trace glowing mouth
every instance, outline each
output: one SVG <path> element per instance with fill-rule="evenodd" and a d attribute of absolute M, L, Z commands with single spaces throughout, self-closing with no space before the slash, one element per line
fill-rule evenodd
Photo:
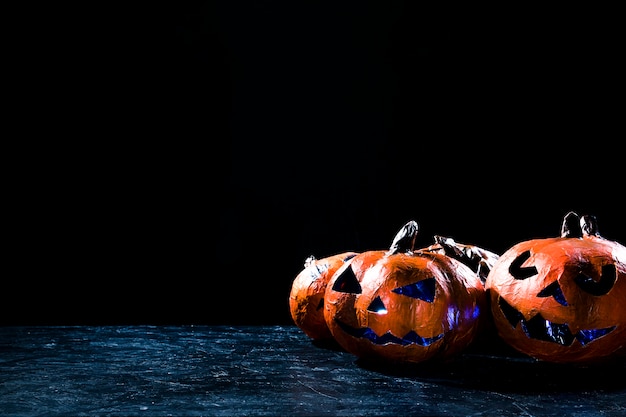
<path fill-rule="evenodd" d="M 568 346 L 572 344 L 574 340 L 578 340 L 581 345 L 585 345 L 592 342 L 614 330 L 616 326 L 601 329 L 579 330 L 576 334 L 572 334 L 567 323 L 560 324 L 551 322 L 545 319 L 539 314 L 533 317 L 529 320 L 524 319 L 523 315 L 512 307 L 504 300 L 500 297 L 499 304 L 501 310 L 514 329 L 519 323 L 526 336 L 534 339 L 556 343 L 564 346 Z"/>
<path fill-rule="evenodd" d="M 431 338 L 425 338 L 420 336 L 412 330 L 403 337 L 398 337 L 394 335 L 389 331 L 381 336 L 377 335 L 373 330 L 368 327 L 362 328 L 355 328 L 342 322 L 339 320 L 335 319 L 335 321 L 345 332 L 354 337 L 359 338 L 364 338 L 377 345 L 382 345 L 392 343 L 404 346 L 414 344 L 422 346 L 428 346 L 442 338 L 444 335 L 443 333 Z"/>

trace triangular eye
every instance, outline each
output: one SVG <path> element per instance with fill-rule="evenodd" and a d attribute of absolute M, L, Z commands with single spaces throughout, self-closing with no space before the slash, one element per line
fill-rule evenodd
<path fill-rule="evenodd" d="M 436 285 L 435 278 L 427 278 L 429 279 L 422 280 L 412 284 L 397 288 L 392 290 L 392 292 L 414 298 L 429 302 L 434 302 L 435 291 Z"/>
<path fill-rule="evenodd" d="M 335 281 L 332 288 L 335 291 L 347 293 L 359 294 L 363 291 L 355 275 L 351 266 L 348 266 L 342 273 Z"/>
<path fill-rule="evenodd" d="M 367 310 L 378 314 L 386 314 L 387 310 L 385 306 L 380 297 L 376 297 L 368 307 Z"/>

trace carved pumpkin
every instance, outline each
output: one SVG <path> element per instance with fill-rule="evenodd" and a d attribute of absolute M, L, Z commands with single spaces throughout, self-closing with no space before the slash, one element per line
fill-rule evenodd
<path fill-rule="evenodd" d="M 295 324 L 311 338 L 315 340 L 330 339 L 332 335 L 326 324 L 324 317 L 324 296 L 327 284 L 333 274 L 349 259 L 357 254 L 356 252 L 345 252 L 320 259 L 311 256 L 305 260 L 304 268 L 294 279 L 290 292 L 289 303 L 291 316 Z"/>
<path fill-rule="evenodd" d="M 376 250 L 363 252 L 347 261 L 331 278 L 326 289 L 324 315 L 327 325 L 336 341 L 347 351 L 363 359 L 376 362 L 418 363 L 435 358 L 447 358 L 461 351 L 470 344 L 479 330 L 481 318 L 487 307 L 483 283 L 470 268 L 457 260 L 442 254 L 425 251 L 414 251 L 413 247 L 418 228 L 417 223 L 411 220 L 398 233 L 388 251 Z"/>
<path fill-rule="evenodd" d="M 500 338 L 519 351 L 540 360 L 563 363 L 600 361 L 622 354 L 626 349 L 626 248 L 619 243 L 605 239 L 599 235 L 595 216 L 579 216 L 571 211 L 564 218 L 560 237 L 529 240 L 516 244 L 501 255 L 489 274 L 485 284 L 489 297 L 493 320 Z"/>

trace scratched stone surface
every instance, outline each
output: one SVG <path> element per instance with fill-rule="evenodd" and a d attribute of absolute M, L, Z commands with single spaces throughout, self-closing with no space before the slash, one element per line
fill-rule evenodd
<path fill-rule="evenodd" d="M 477 343 L 457 358 L 444 364 L 427 364 L 399 369 L 363 363 L 332 343 L 315 343 L 294 326 L 145 326 L 63 327 L 0 327 L 0 415 L 7 416 L 277 416 L 399 416 L 626 416 L 626 364 L 622 360 L 607 365 L 579 366 L 547 364 L 519 355 L 490 341 Z"/>

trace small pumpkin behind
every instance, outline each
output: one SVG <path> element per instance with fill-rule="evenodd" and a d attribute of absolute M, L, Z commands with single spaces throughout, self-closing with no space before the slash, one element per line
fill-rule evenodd
<path fill-rule="evenodd" d="M 564 218 L 561 228 L 561 236 L 533 239 L 516 244 L 502 254 L 488 275 L 486 285 L 494 323 L 500 338 L 522 353 L 543 361 L 562 363 L 585 363 L 607 360 L 626 353 L 626 247 L 617 242 L 600 237 L 595 216 L 579 216 L 571 211 Z"/>
<path fill-rule="evenodd" d="M 425 248 L 418 250 L 423 252 L 438 253 L 443 254 L 452 258 L 456 259 L 471 268 L 479 277 L 484 284 L 490 271 L 499 257 L 499 254 L 485 249 L 475 245 L 458 243 L 452 238 L 435 235 L 434 237 L 435 243 Z"/>
<path fill-rule="evenodd" d="M 324 296 L 327 284 L 334 272 L 348 260 L 358 253 L 348 251 L 319 259 L 312 255 L 305 260 L 304 267 L 293 280 L 289 298 L 290 313 L 294 322 L 306 335 L 315 340 L 331 339 L 332 335 L 326 324 L 324 317 Z"/>
<path fill-rule="evenodd" d="M 332 276 L 326 288 L 324 314 L 327 325 L 336 341 L 347 351 L 366 361 L 402 364 L 414 364 L 437 358 L 442 359 L 451 357 L 464 349 L 471 343 L 481 327 L 481 319 L 487 311 L 484 287 L 478 275 L 460 261 L 440 253 L 413 250 L 419 226 L 415 221 L 410 221 L 397 233 L 389 250 L 374 250 L 361 253 L 351 258 Z"/>

